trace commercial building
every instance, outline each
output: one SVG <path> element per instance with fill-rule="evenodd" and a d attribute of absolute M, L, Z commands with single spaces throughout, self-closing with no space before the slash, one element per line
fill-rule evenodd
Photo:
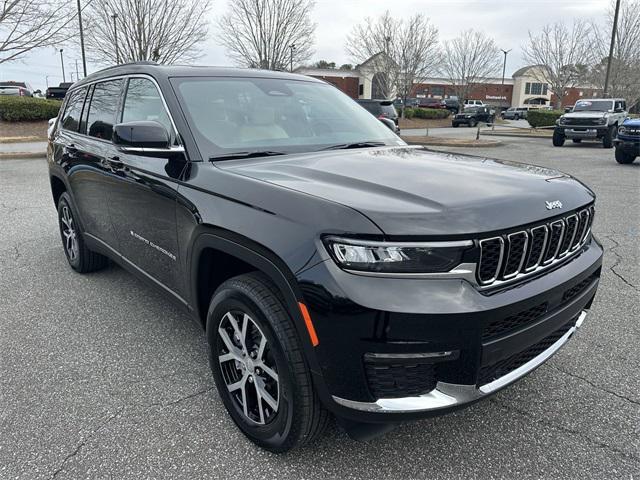
<path fill-rule="evenodd" d="M 480 100 L 499 109 L 514 107 L 526 107 L 539 108 L 555 106 L 556 99 L 547 84 L 539 81 L 541 66 L 528 66 L 515 71 L 511 78 L 488 78 L 477 81 L 471 88 L 469 99 Z M 303 67 L 298 68 L 295 72 L 324 80 L 331 83 L 354 99 L 360 98 L 365 99 L 380 98 L 377 77 L 382 74 L 380 56 L 385 54 L 379 53 L 351 70 L 331 69 L 319 69 Z M 424 78 L 414 84 L 411 96 L 415 98 L 428 98 L 445 99 L 456 95 L 451 81 L 440 77 Z M 568 88 L 563 98 L 562 106 L 572 105 L 581 98 L 591 98 L 600 96 L 602 91 L 592 86 Z"/>

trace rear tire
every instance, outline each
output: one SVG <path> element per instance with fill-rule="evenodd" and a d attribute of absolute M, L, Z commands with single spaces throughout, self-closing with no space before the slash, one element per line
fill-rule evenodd
<path fill-rule="evenodd" d="M 555 130 L 554 130 L 552 142 L 554 147 L 562 147 L 564 144 L 565 140 L 565 136 L 559 132 Z"/>
<path fill-rule="evenodd" d="M 69 264 L 73 269 L 79 273 L 88 273 L 97 271 L 107 266 L 109 260 L 104 256 L 92 251 L 86 247 L 82 234 L 82 230 L 78 220 L 77 212 L 69 194 L 65 192 L 61 194 L 58 203 L 58 220 L 62 242 L 66 257 Z"/>
<path fill-rule="evenodd" d="M 472 120 L 471 122 L 470 120 L 469 127 L 474 128 L 477 126 L 478 122 L 476 120 Z"/>
<path fill-rule="evenodd" d="M 617 127 L 613 126 L 607 129 L 607 131 L 602 139 L 603 147 L 608 149 L 613 147 L 613 139 L 615 138 L 616 128 Z"/>
<path fill-rule="evenodd" d="M 630 154 L 626 152 L 621 148 L 616 148 L 615 153 L 615 158 L 618 164 L 630 164 L 634 162 L 636 157 L 635 155 Z"/>
<path fill-rule="evenodd" d="M 514 116 L 514 120 L 516 120 L 516 121 L 520 119 L 519 115 L 517 114 L 515 115 Z"/>
<path fill-rule="evenodd" d="M 454 128 L 458 128 L 459 126 L 459 124 L 457 123 L 452 123 L 452 127 Z"/>
<path fill-rule="evenodd" d="M 284 305 L 281 294 L 264 274 L 256 272 L 238 276 L 224 282 L 214 294 L 209 306 L 206 331 L 210 349 L 210 365 L 220 397 L 233 420 L 243 433 L 256 444 L 275 453 L 285 452 L 312 441 L 323 433 L 329 419 L 329 413 L 322 405 L 314 390 L 311 374 L 303 356 L 301 343 L 294 325 Z"/>

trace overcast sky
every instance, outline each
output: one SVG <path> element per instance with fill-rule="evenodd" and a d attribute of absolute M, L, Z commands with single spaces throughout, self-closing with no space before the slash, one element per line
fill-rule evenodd
<path fill-rule="evenodd" d="M 524 65 L 521 55 L 521 46 L 526 42 L 529 30 L 539 30 L 543 25 L 559 20 L 571 22 L 574 18 L 592 19 L 600 23 L 605 21 L 610 0 L 392 0 L 317 0 L 313 12 L 313 20 L 317 23 L 314 61 L 322 59 L 340 64 L 352 62 L 344 50 L 345 38 L 354 24 L 361 22 L 367 17 L 374 17 L 389 9 L 394 16 L 408 17 L 415 13 L 421 13 L 429 17 L 439 30 L 441 39 L 453 38 L 462 30 L 470 28 L 481 30 L 493 37 L 500 48 L 514 50 L 508 55 L 507 75 Z M 59 52 L 51 48 L 35 52 L 19 61 L 7 64 L 0 64 L 0 80 L 26 80 L 36 88 L 44 89 L 47 74 L 50 85 L 62 81 Z M 210 37 L 203 49 L 204 57 L 197 63 L 212 65 L 231 65 L 223 50 L 215 41 L 215 19 L 226 11 L 227 0 L 215 0 L 211 15 Z M 75 72 L 76 59 L 81 73 L 79 47 L 68 45 L 63 47 L 67 81 L 71 71 Z M 89 73 L 99 68 L 89 64 Z"/>

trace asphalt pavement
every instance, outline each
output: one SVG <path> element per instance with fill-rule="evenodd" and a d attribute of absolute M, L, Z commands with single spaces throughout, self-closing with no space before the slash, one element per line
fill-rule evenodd
<path fill-rule="evenodd" d="M 207 363 L 207 346 L 201 329 L 183 311 L 118 267 L 85 276 L 76 274 L 67 266 L 61 245 L 44 160 L 0 160 L 0 479 L 153 478 L 401 479 L 416 478 L 640 478 L 640 162 L 623 166 L 614 162 L 613 151 L 589 143 L 553 148 L 547 139 L 508 138 L 502 147 L 458 151 L 557 168 L 578 177 L 598 193 L 597 216 L 594 231 L 606 248 L 602 280 L 595 303 L 581 330 L 558 354 L 532 374 L 490 399 L 454 414 L 403 425 L 387 435 L 366 443 L 352 441 L 334 424 L 318 443 L 280 457 L 261 450 L 245 439 L 227 415 L 215 391 Z"/>

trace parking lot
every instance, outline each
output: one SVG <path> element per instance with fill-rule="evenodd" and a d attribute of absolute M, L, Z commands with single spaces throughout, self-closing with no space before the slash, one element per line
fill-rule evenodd
<path fill-rule="evenodd" d="M 0 414 L 0 479 L 129 478 L 358 478 L 636 478 L 640 477 L 640 226 L 640 160 L 630 165 L 617 165 L 612 152 L 592 143 L 553 148 L 550 140 L 519 138 L 504 140 L 505 145 L 494 148 L 457 149 L 461 152 L 541 165 L 572 174 L 594 189 L 598 197 L 595 232 L 606 248 L 602 280 L 594 306 L 582 329 L 563 350 L 531 375 L 487 401 L 451 415 L 404 425 L 387 435 L 366 443 L 353 442 L 335 424 L 318 443 L 283 456 L 272 455 L 251 444 L 235 427 L 217 396 L 207 362 L 207 344 L 200 328 L 182 311 L 117 266 L 85 277 L 74 273 L 67 265 L 60 243 L 44 160 L 0 160 Z"/>

